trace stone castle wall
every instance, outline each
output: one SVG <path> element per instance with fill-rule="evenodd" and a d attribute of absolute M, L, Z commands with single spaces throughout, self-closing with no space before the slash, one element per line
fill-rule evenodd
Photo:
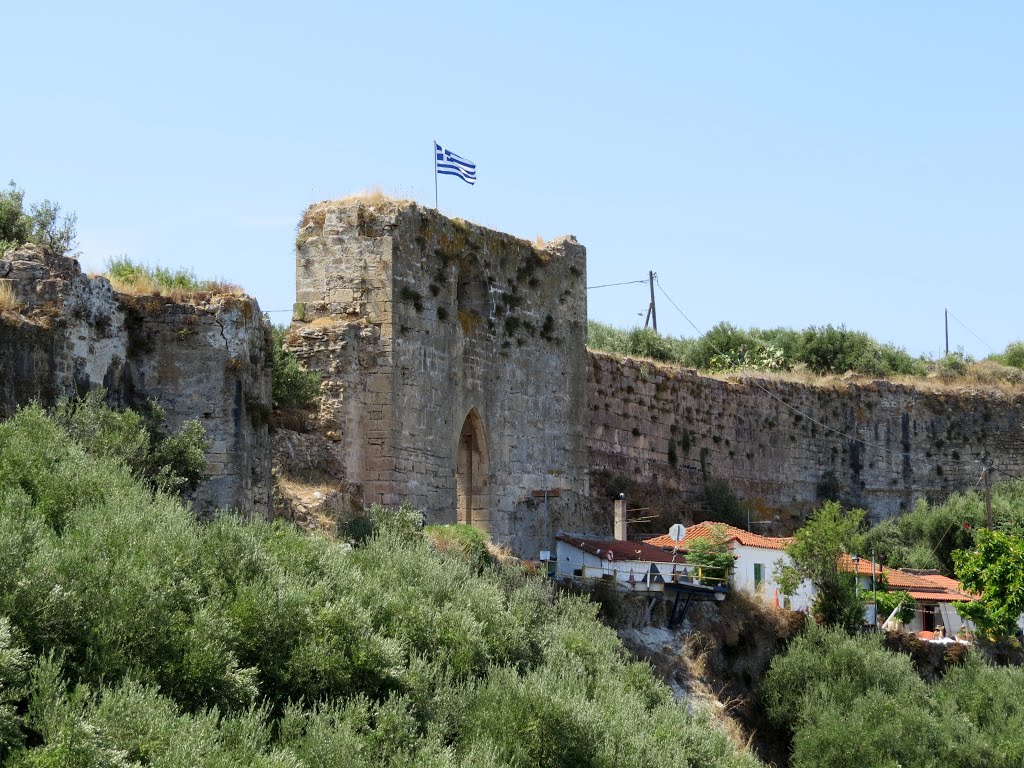
<path fill-rule="evenodd" d="M 314 205 L 300 228 L 297 258 L 297 305 L 289 346 L 309 368 L 319 371 L 325 379 L 321 426 L 334 442 L 335 465 L 344 468 L 344 480 L 361 487 L 363 502 L 393 504 L 404 500 L 426 511 L 431 522 L 469 521 L 488 531 L 494 539 L 532 555 L 559 525 L 584 525 L 587 472 L 585 437 L 586 326 L 585 251 L 571 236 L 539 246 L 410 204 L 357 201 Z M 549 491 L 545 515 L 543 491 Z"/>
<path fill-rule="evenodd" d="M 1024 396 L 971 390 L 934 392 L 886 382 L 810 384 L 744 377 L 732 381 L 708 377 L 696 372 L 590 352 L 588 362 L 588 451 L 595 496 L 609 494 L 628 483 L 666 519 L 688 520 L 701 513 L 707 478 L 725 479 L 751 506 L 755 520 L 779 520 L 781 530 L 789 529 L 818 504 L 824 485 L 831 484 L 844 503 L 867 509 L 875 522 L 910 509 L 917 499 L 942 500 L 952 492 L 976 487 L 985 461 L 995 469 L 994 480 L 1024 474 Z"/>
<path fill-rule="evenodd" d="M 105 387 L 110 403 L 139 406 L 151 398 L 166 410 L 169 427 L 176 428 L 189 418 L 201 421 L 212 444 L 207 457 L 210 478 L 200 486 L 191 502 L 202 516 L 220 508 L 232 508 L 247 514 L 270 514 L 270 445 L 266 421 L 270 408 L 270 333 L 255 301 L 247 297 L 210 296 L 185 304 L 154 296 L 135 297 L 116 293 L 105 278 L 84 276 L 76 259 L 50 256 L 34 246 L 24 246 L 0 261 L 0 278 L 13 289 L 19 309 L 0 314 L 0 418 L 10 417 L 18 407 L 34 400 L 50 406 L 61 397 L 81 396 L 93 387 Z"/>

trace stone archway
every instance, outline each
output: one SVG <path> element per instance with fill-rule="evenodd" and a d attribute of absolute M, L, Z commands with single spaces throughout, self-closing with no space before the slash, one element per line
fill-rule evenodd
<path fill-rule="evenodd" d="M 490 481 L 487 443 L 482 421 L 476 409 L 472 408 L 464 421 L 458 440 L 456 459 L 456 522 L 476 526 L 487 533 L 490 526 Z"/>

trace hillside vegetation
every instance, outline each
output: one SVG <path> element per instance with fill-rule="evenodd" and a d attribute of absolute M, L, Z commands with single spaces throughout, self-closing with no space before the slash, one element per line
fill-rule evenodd
<path fill-rule="evenodd" d="M 1024 668 L 991 666 L 973 652 L 961 666 L 953 666 L 939 682 L 926 684 L 915 670 L 909 656 L 885 650 L 878 635 L 850 636 L 840 629 L 822 629 L 809 622 L 806 634 L 794 640 L 785 654 L 775 657 L 760 690 L 768 719 L 792 737 L 792 768 L 865 768 L 869 766 L 902 766 L 908 768 L 985 766 L 989 768 L 1013 768 L 1024 764 L 1024 702 L 1018 694 L 1024 684 Z"/>
<path fill-rule="evenodd" d="M 356 546 L 305 534 L 287 524 L 246 521 L 229 516 L 201 525 L 178 499 L 159 490 L 113 452 L 90 453 L 44 410 L 31 406 L 0 426 L 0 761 L 12 766 L 555 766 L 754 766 L 758 762 L 699 717 L 674 704 L 647 665 L 628 661 L 614 633 L 595 621 L 595 604 L 577 597 L 557 597 L 546 583 L 516 567 L 498 568 L 454 545 L 440 553 L 409 523 L 411 515 L 376 513 Z"/>
<path fill-rule="evenodd" d="M 911 356 L 904 348 L 879 342 L 865 333 L 830 325 L 799 330 L 784 328 L 743 330 L 724 321 L 696 339 L 662 335 L 652 329 L 623 330 L 591 320 L 588 324 L 587 346 L 596 351 L 647 358 L 713 373 L 745 370 L 782 373 L 804 371 L 815 376 L 841 375 L 849 372 L 873 378 L 908 377 L 918 379 L 930 378 L 942 381 L 968 379 L 987 384 L 1024 384 L 1024 342 L 1012 342 L 1003 353 L 992 355 L 984 361 L 976 361 L 958 351 L 936 360 Z"/>

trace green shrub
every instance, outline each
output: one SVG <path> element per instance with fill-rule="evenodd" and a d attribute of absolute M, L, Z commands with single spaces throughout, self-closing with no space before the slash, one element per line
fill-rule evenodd
<path fill-rule="evenodd" d="M 1020 369 L 1024 369 L 1024 341 L 1017 341 L 1009 343 L 1002 354 L 989 356 L 1004 365 Z"/>
<path fill-rule="evenodd" d="M 761 345 L 748 332 L 741 330 L 729 323 L 722 322 L 712 328 L 695 342 L 687 355 L 686 364 L 695 368 L 706 370 L 713 368 L 713 358 L 725 356 L 730 359 L 741 358 L 746 351 L 757 349 Z"/>
<path fill-rule="evenodd" d="M 948 354 L 938 361 L 938 369 L 940 374 L 947 377 L 961 377 L 967 374 L 968 364 L 973 361 L 962 352 L 962 349 Z"/>
<path fill-rule="evenodd" d="M 94 389 L 82 399 L 61 401 L 55 409 L 54 420 L 80 445 L 90 454 L 120 461 L 154 489 L 169 493 L 193 492 L 206 478 L 206 453 L 210 446 L 205 430 L 197 420 L 186 421 L 176 433 L 168 430 L 165 423 L 166 413 L 155 401 L 149 401 L 141 411 L 111 409 L 105 405 L 103 392 Z"/>
<path fill-rule="evenodd" d="M 809 622 L 805 635 L 792 641 L 786 653 L 775 657 L 759 691 L 770 721 L 792 734 L 792 766 L 903 766 L 910 768 L 933 766 L 1017 766 L 1024 757 L 1024 708 L 1018 693 L 1024 674 L 1019 668 L 993 667 L 972 653 L 962 667 L 951 667 L 941 681 L 933 685 L 925 684 L 914 670 L 910 656 L 884 651 L 878 635 L 849 636 L 840 630 L 825 630 Z"/>
<path fill-rule="evenodd" d="M 32 205 L 27 213 L 24 209 L 24 191 L 18 188 L 12 179 L 6 191 L 0 191 L 0 256 L 25 243 L 33 243 L 41 246 L 50 253 L 61 256 L 70 252 L 75 246 L 77 217 L 73 212 L 62 217 L 60 205 L 47 200 Z"/>
<path fill-rule="evenodd" d="M 727 480 L 715 478 L 708 481 L 705 488 L 705 501 L 709 510 L 707 519 L 714 521 L 726 523 L 735 527 L 745 528 L 747 521 L 745 510 L 739 498 Z"/>
<path fill-rule="evenodd" d="M 557 597 L 549 584 L 516 568 L 481 568 L 469 558 L 440 554 L 420 533 L 412 511 L 372 509 L 373 532 L 357 547 L 305 534 L 288 524 L 246 521 L 226 516 L 204 525 L 168 494 L 154 494 L 114 455 L 90 455 L 40 408 L 28 408 L 0 426 L 0 615 L 10 618 L 10 635 L 0 619 L 0 732 L 7 765 L 303 766 L 344 764 L 354 766 L 643 765 L 656 759 L 674 765 L 755 766 L 757 761 L 683 706 L 677 706 L 646 664 L 628 661 L 615 633 L 595 620 L 597 606 L 584 598 Z M 479 545 L 478 532 L 458 531 L 453 540 Z"/>
<path fill-rule="evenodd" d="M 801 361 L 812 371 L 819 374 L 828 374 L 843 373 L 847 371 L 861 371 L 865 368 L 871 368 L 881 364 L 874 361 L 872 354 L 877 348 L 877 344 L 865 333 L 850 331 L 843 326 L 836 328 L 831 325 L 823 327 L 810 327 L 803 332 L 801 347 Z"/>
<path fill-rule="evenodd" d="M 308 408 L 314 404 L 320 392 L 320 378 L 315 372 L 304 369 L 294 354 L 284 348 L 284 338 L 288 329 L 283 326 L 274 326 L 273 331 L 272 383 L 272 398 L 276 407 L 285 408 Z"/>
<path fill-rule="evenodd" d="M 238 286 L 218 279 L 210 280 L 197 278 L 193 271 L 181 268 L 174 269 L 158 266 L 153 267 L 137 263 L 125 256 L 108 259 L 104 274 L 119 291 L 141 294 L 164 294 L 176 298 L 202 292 L 225 293 L 237 293 L 241 290 Z"/>
<path fill-rule="evenodd" d="M 632 356 L 644 357 L 660 361 L 671 361 L 671 346 L 658 332 L 652 329 L 644 329 L 636 328 L 627 333 L 625 353 Z"/>
<path fill-rule="evenodd" d="M 482 570 L 493 562 L 488 547 L 488 538 L 484 532 L 470 525 L 460 524 L 454 525 L 436 525 L 424 527 L 423 531 L 426 538 L 439 553 L 454 555 L 465 561 L 478 571 Z"/>

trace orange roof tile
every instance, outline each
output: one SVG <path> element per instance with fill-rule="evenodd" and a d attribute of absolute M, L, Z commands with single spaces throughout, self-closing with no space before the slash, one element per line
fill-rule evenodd
<path fill-rule="evenodd" d="M 646 544 L 657 547 L 672 548 L 684 548 L 687 543 L 697 539 L 711 538 L 713 534 L 713 526 L 721 526 L 729 541 L 735 541 L 742 545 L 780 550 L 785 549 L 793 541 L 792 537 L 777 538 L 759 535 L 722 523 L 707 521 L 687 527 L 684 539 L 680 542 L 676 542 L 667 534 L 646 540 Z"/>
<path fill-rule="evenodd" d="M 918 602 L 959 602 L 976 600 L 978 598 L 964 591 L 960 584 L 953 579 L 935 574 L 914 574 L 875 563 L 875 575 L 884 575 L 889 588 L 895 590 L 907 591 Z M 872 572 L 872 561 L 861 558 L 857 563 L 856 573 L 860 576 L 870 576 Z M 853 561 L 850 556 L 844 554 L 840 559 L 840 569 L 849 573 L 854 572 Z"/>

